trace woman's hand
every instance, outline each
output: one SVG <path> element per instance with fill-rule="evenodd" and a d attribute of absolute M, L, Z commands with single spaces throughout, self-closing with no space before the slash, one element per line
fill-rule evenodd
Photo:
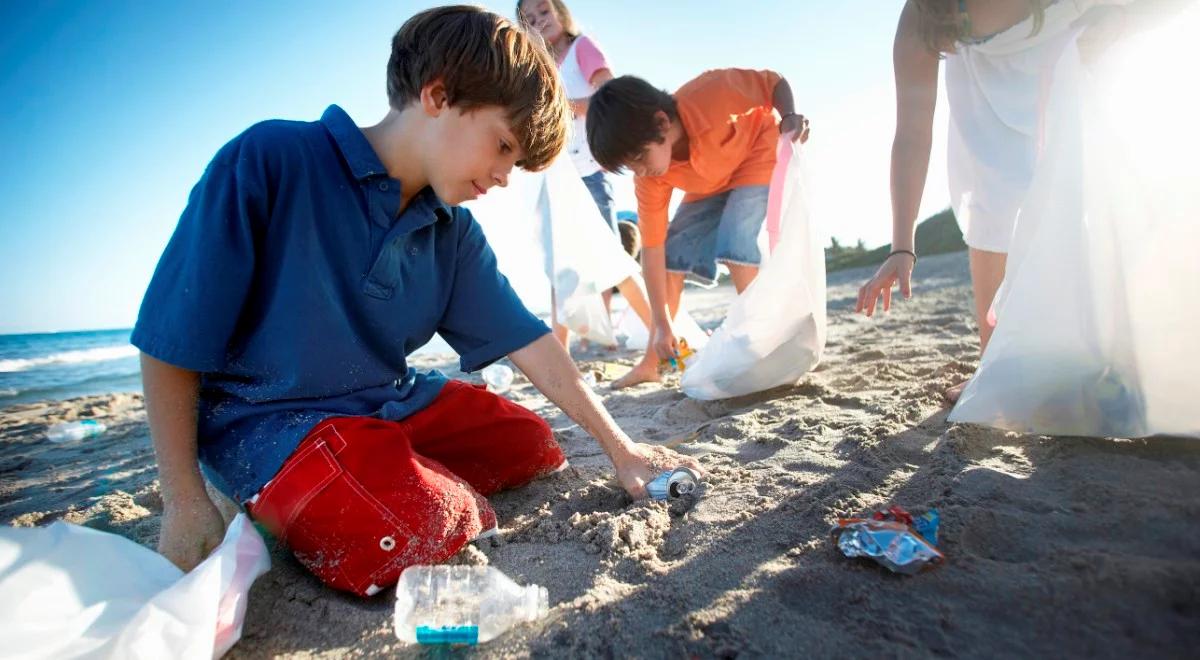
<path fill-rule="evenodd" d="M 889 311 L 891 304 L 892 288 L 898 281 L 901 294 L 906 299 L 911 298 L 911 275 L 916 259 L 909 253 L 893 253 L 879 268 L 874 276 L 860 288 L 855 311 L 864 313 L 868 317 L 872 316 L 881 297 L 884 310 Z"/>

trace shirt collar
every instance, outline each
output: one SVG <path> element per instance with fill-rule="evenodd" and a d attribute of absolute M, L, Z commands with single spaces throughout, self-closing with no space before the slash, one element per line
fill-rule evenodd
<path fill-rule="evenodd" d="M 386 169 L 362 132 L 344 110 L 336 105 L 330 105 L 321 117 L 321 122 L 334 140 L 356 179 L 361 180 L 379 175 L 387 175 Z"/>
<path fill-rule="evenodd" d="M 326 109 L 320 120 L 333 139 L 355 178 L 360 181 L 375 177 L 388 177 L 386 169 L 365 136 L 352 119 L 342 108 L 335 104 Z M 453 209 L 428 188 L 420 192 L 409 207 L 421 200 L 426 202 L 439 221 L 451 221 L 454 217 Z M 395 181 L 397 185 L 403 185 L 402 182 Z"/>
<path fill-rule="evenodd" d="M 430 186 L 419 192 L 408 208 L 412 209 L 414 204 L 422 202 L 427 205 L 438 221 L 449 222 L 455 218 L 454 208 L 442 201 L 433 191 Z"/>
<path fill-rule="evenodd" d="M 686 162 L 673 162 L 670 168 L 690 168 L 704 178 L 708 178 L 704 160 L 700 155 L 701 147 L 701 136 L 709 131 L 712 127 L 708 119 L 702 109 L 694 106 L 688 99 L 680 99 L 676 96 L 676 108 L 679 121 L 689 140 L 689 156 Z"/>

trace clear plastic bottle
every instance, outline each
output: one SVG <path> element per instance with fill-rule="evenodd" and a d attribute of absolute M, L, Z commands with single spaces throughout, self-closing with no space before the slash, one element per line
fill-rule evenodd
<path fill-rule="evenodd" d="M 405 642 L 427 644 L 474 644 L 491 640 L 518 624 L 536 620 L 546 615 L 549 609 L 547 589 L 536 585 L 520 586 L 497 569 L 489 566 L 410 566 L 401 575 L 398 583 L 394 622 L 397 637 Z"/>
<path fill-rule="evenodd" d="M 80 440 L 90 437 L 99 435 L 105 432 L 107 428 L 103 423 L 91 419 L 72 422 L 57 423 L 48 428 L 45 436 L 50 442 L 61 443 Z"/>

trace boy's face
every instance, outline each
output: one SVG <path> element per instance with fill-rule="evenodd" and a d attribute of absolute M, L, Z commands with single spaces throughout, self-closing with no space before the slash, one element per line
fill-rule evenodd
<path fill-rule="evenodd" d="M 623 164 L 637 176 L 650 177 L 655 177 L 664 175 L 671 164 L 673 145 L 667 137 L 670 131 L 671 121 L 663 111 L 657 111 L 656 120 L 659 125 L 662 137 L 661 141 L 651 141 L 642 146 L 641 150 L 631 157 Z"/>
<path fill-rule="evenodd" d="M 494 186 L 505 186 L 516 162 L 523 158 L 523 152 L 511 129 L 506 111 L 498 106 L 487 106 L 464 112 L 459 108 L 447 106 L 443 95 L 440 106 L 433 108 L 427 144 L 430 148 L 426 155 L 427 171 L 430 186 L 441 200 L 450 205 L 456 205 L 477 198 Z M 424 92 L 422 102 L 426 101 Z"/>
<path fill-rule="evenodd" d="M 671 147 L 665 140 L 661 143 L 651 142 L 644 145 L 639 153 L 629 159 L 625 164 L 636 176 L 655 177 L 665 174 L 671 163 Z"/>
<path fill-rule="evenodd" d="M 561 22 L 552 4 L 547 0 L 524 0 L 521 4 L 521 17 L 524 22 L 538 32 L 546 42 L 553 43 L 562 35 L 563 29 Z"/>

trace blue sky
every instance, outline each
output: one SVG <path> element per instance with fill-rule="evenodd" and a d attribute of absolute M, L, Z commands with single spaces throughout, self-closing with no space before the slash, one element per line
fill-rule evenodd
<path fill-rule="evenodd" d="M 208 1 L 75 1 L 0 4 L 0 95 L 6 107 L 0 128 L 0 283 L 0 333 L 127 327 L 134 322 L 141 296 L 190 190 L 216 149 L 250 124 L 266 118 L 316 119 L 329 103 L 341 104 L 361 126 L 376 122 L 386 111 L 384 75 L 391 36 L 407 16 L 436 2 Z M 611 0 L 577 0 L 569 5 L 580 23 L 604 47 L 617 73 L 634 73 L 670 90 L 705 69 L 732 66 L 775 69 L 792 81 L 799 110 L 812 118 L 811 158 L 823 224 L 838 239 L 880 244 L 891 238 L 886 169 L 893 119 L 890 47 L 901 0 L 704 2 Z M 936 144 L 923 215 L 945 207 L 943 141 Z M 618 186 L 619 208 L 633 208 L 628 181 Z M 513 3 L 484 5 L 511 16 Z"/>

